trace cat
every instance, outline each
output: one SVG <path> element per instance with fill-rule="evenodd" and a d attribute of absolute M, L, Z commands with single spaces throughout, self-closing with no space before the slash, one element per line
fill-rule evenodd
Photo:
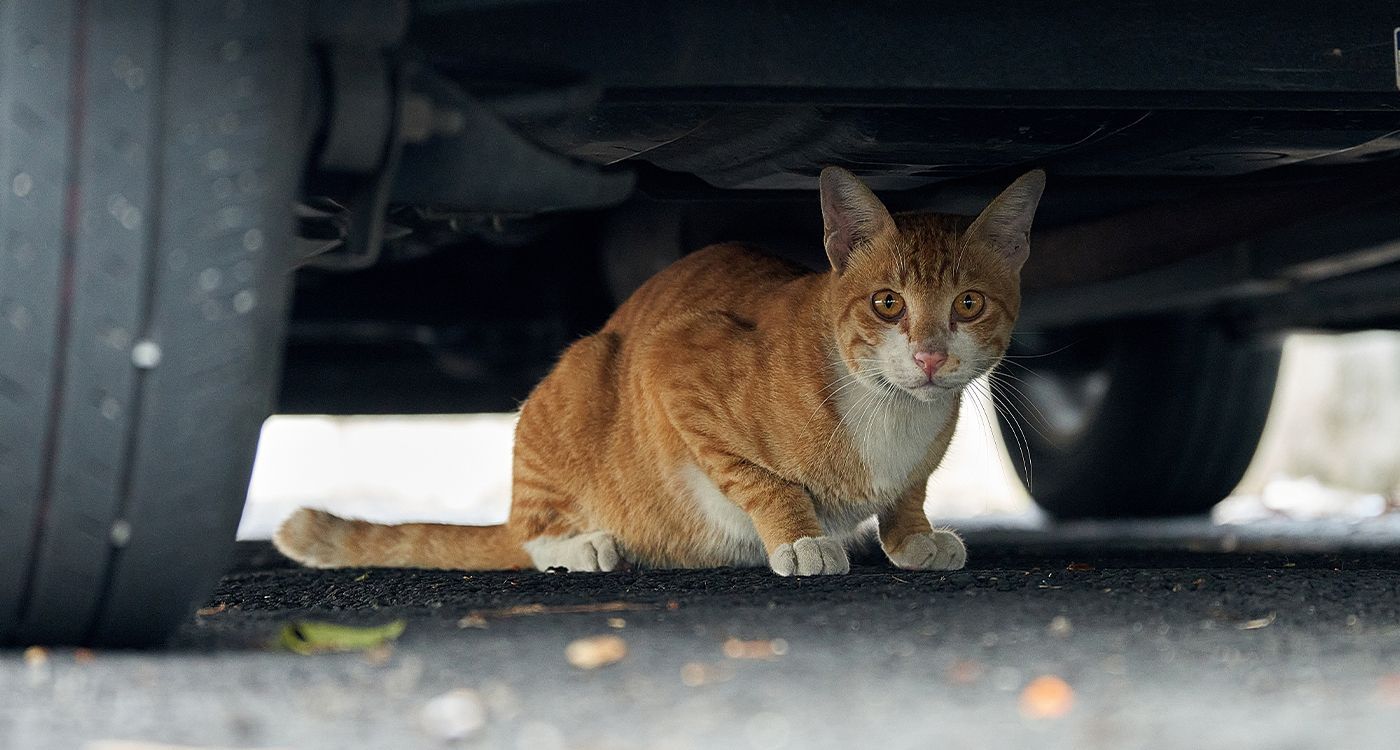
<path fill-rule="evenodd" d="M 312 567 L 385 566 L 479 570 L 529 568 L 612 572 L 626 561 L 644 567 L 761 566 L 783 576 L 847 573 L 847 548 L 861 522 L 876 517 L 881 547 L 894 565 L 911 570 L 961 569 L 968 553 L 955 531 L 932 528 L 924 509 L 927 480 L 950 444 L 965 387 L 1004 356 L 1020 306 L 1020 271 L 1029 251 L 1029 231 L 1046 179 L 1039 169 L 1019 177 L 976 217 L 935 214 L 892 214 L 858 178 L 843 169 L 828 166 L 818 177 L 829 272 L 807 271 L 739 244 L 718 244 L 686 256 L 649 280 L 616 310 L 601 331 L 572 344 L 521 407 L 514 446 L 512 504 L 506 525 L 479 527 L 417 523 L 385 526 L 301 508 L 276 531 L 275 544 L 285 555 Z"/>

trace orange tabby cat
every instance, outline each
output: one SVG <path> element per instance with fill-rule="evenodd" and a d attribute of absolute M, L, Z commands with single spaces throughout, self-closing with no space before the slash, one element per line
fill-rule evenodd
<path fill-rule="evenodd" d="M 390 566 L 467 569 L 564 568 L 574 571 L 613 571 L 624 560 L 658 568 L 765 564 L 784 576 L 844 573 L 850 568 L 845 547 L 860 522 L 876 516 L 881 545 L 894 564 L 909 569 L 957 569 L 966 563 L 966 547 L 953 531 L 933 529 L 923 510 L 926 481 L 943 456 L 953 433 L 964 387 L 994 366 L 1006 350 L 1020 304 L 1019 273 L 1029 251 L 1028 232 L 1045 180 L 1040 170 L 1023 175 L 974 218 L 934 214 L 893 216 L 856 177 L 839 168 L 826 168 L 819 179 L 829 273 L 811 273 L 736 244 L 716 245 L 689 255 L 649 280 L 616 311 L 603 330 L 572 345 L 523 405 L 515 435 L 511 516 L 503 526 L 475 527 L 434 524 L 378 525 L 302 508 L 281 527 L 274 540 L 283 553 L 311 567 Z"/>

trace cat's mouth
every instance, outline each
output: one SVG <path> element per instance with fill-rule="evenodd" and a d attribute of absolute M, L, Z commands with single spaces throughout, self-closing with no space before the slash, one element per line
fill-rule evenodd
<path fill-rule="evenodd" d="M 953 384 L 941 383 L 934 380 L 929 380 L 913 385 L 901 385 L 891 380 L 882 373 L 874 372 L 872 377 L 880 387 L 889 390 L 902 392 L 919 397 L 926 397 L 942 391 L 949 391 L 956 390 L 958 386 Z"/>

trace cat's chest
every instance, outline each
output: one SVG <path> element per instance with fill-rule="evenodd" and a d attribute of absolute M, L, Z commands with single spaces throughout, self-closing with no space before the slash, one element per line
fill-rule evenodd
<path fill-rule="evenodd" d="M 924 464 L 932 447 L 955 412 L 957 402 L 954 396 L 931 402 L 918 402 L 899 394 L 873 395 L 866 393 L 839 394 L 836 403 L 837 415 L 868 477 L 871 499 L 890 499 L 907 489 L 911 481 L 921 481 L 926 478 L 913 476 Z"/>

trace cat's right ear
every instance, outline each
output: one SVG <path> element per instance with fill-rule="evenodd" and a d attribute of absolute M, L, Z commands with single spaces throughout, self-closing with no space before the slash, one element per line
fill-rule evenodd
<path fill-rule="evenodd" d="M 819 177 L 820 198 L 824 228 L 824 245 L 832 267 L 839 273 L 844 272 L 850 257 L 856 248 L 887 232 L 895 232 L 895 224 L 889 212 L 869 188 L 847 170 L 832 166 L 823 169 Z"/>

